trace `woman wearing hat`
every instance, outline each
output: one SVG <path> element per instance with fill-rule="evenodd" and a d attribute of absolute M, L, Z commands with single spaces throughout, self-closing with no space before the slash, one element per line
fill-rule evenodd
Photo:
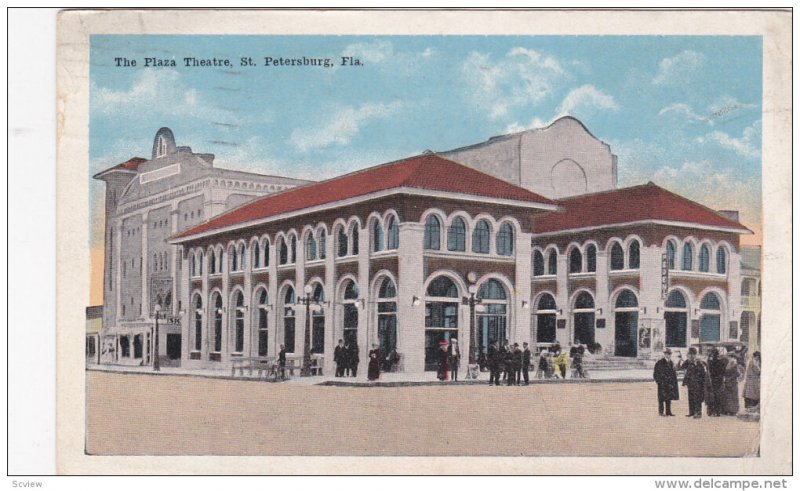
<path fill-rule="evenodd" d="M 379 346 L 373 342 L 372 348 L 369 352 L 368 373 L 368 380 L 372 381 L 378 379 L 380 375 L 380 361 L 381 359 Z"/>
<path fill-rule="evenodd" d="M 658 387 L 659 416 L 675 416 L 671 411 L 671 400 L 679 400 L 679 395 L 677 377 L 675 366 L 671 359 L 671 349 L 665 349 L 663 358 L 657 361 L 654 368 L 653 377 Z"/>

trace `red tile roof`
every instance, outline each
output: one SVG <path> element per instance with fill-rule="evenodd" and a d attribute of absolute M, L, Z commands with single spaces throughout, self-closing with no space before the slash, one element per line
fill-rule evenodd
<path fill-rule="evenodd" d="M 735 229 L 743 233 L 750 233 L 748 229 L 739 223 L 723 216 L 719 213 L 698 203 L 677 195 L 650 182 L 643 185 L 562 199 L 556 202 L 565 210 L 561 212 L 550 212 L 540 215 L 535 222 L 536 234 L 644 221 L 664 221 L 688 223 L 716 227 Z"/>
<path fill-rule="evenodd" d="M 121 170 L 136 171 L 142 163 L 147 161 L 147 159 L 139 157 L 133 157 L 133 158 L 98 173 L 94 177 L 96 178 L 108 172 L 116 170 Z"/>
<path fill-rule="evenodd" d="M 178 234 L 177 239 L 284 214 L 396 188 L 413 188 L 422 190 L 458 193 L 490 198 L 505 199 L 554 206 L 553 201 L 532 192 L 471 168 L 433 154 L 427 154 L 373 167 L 324 181 L 310 184 L 267 196 L 215 217 L 204 223 Z"/>

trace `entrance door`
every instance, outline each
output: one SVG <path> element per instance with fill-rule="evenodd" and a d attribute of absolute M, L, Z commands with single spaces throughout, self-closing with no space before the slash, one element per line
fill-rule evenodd
<path fill-rule="evenodd" d="M 167 358 L 172 361 L 180 360 L 181 356 L 181 334 L 167 334 L 166 338 L 166 342 Z"/>
<path fill-rule="evenodd" d="M 706 314 L 701 317 L 700 342 L 712 341 L 720 341 L 720 316 L 713 314 Z"/>
<path fill-rule="evenodd" d="M 595 314 L 593 313 L 578 313 L 574 314 L 574 341 L 582 344 L 589 345 L 594 344 L 595 340 Z"/>
<path fill-rule="evenodd" d="M 638 312 L 615 312 L 615 356 L 634 357 L 637 355 L 637 336 Z"/>

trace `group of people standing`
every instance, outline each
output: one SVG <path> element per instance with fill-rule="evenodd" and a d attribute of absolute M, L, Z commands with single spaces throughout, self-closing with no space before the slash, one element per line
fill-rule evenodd
<path fill-rule="evenodd" d="M 486 358 L 486 363 L 490 373 L 489 384 L 499 386 L 503 380 L 508 386 L 515 385 L 529 385 L 529 372 L 531 363 L 532 355 L 527 342 L 523 343 L 522 350 L 517 342 L 510 346 L 507 341 L 504 343 L 492 342 L 489 346 Z"/>
<path fill-rule="evenodd" d="M 569 371 L 570 361 L 570 357 L 572 362 L 572 378 L 588 378 L 588 374 L 583 365 L 583 360 L 586 349 L 582 344 L 577 344 L 571 347 L 569 352 L 563 350 L 557 342 L 556 344 L 541 352 L 539 358 L 536 374 L 536 378 L 559 378 L 566 379 Z"/>
<path fill-rule="evenodd" d="M 336 365 L 335 377 L 357 377 L 358 367 L 360 361 L 358 345 L 354 343 L 345 344 L 343 340 L 339 339 L 338 344 L 334 350 L 334 361 Z"/>
<path fill-rule="evenodd" d="M 754 352 L 745 371 L 743 361 L 733 354 L 722 353 L 715 348 L 710 350 L 707 361 L 700 360 L 697 356 L 697 348 L 691 347 L 688 351 L 687 359 L 683 360 L 680 354 L 677 366 L 671 359 L 672 352 L 668 347 L 664 352 L 663 357 L 655 364 L 653 376 L 658 388 L 659 415 L 664 416 L 673 416 L 671 409 L 671 402 L 680 398 L 677 376 L 677 370 L 685 370 L 682 386 L 687 387 L 689 407 L 687 417 L 702 418 L 702 403 L 705 402 L 708 415 L 716 417 L 724 415 L 737 415 L 740 409 L 739 400 L 739 382 L 745 380 L 743 395 L 746 410 L 760 405 L 760 371 L 761 359 L 760 352 Z"/>

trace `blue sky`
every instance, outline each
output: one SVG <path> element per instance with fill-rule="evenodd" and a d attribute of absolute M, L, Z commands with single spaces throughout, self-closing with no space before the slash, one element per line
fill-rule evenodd
<path fill-rule="evenodd" d="M 740 209 L 743 222 L 758 233 L 746 241 L 760 242 L 761 162 L 761 37 L 552 36 L 103 36 L 91 38 L 90 169 L 91 174 L 135 156 L 148 157 L 156 130 L 164 125 L 173 129 L 178 145 L 190 145 L 195 152 L 216 154 L 215 166 L 305 178 L 319 179 L 423 152 L 443 150 L 487 140 L 490 136 L 542 126 L 567 113 L 578 118 L 618 156 L 620 187 L 651 181 L 712 207 Z M 363 67 L 263 67 L 263 57 L 328 57 L 337 62 L 342 55 L 359 57 Z M 115 68 L 114 57 L 134 58 L 142 66 L 144 57 L 176 58 L 178 68 Z M 184 56 L 230 58 L 233 68 L 184 68 L 181 61 Z M 93 244 L 100 240 L 102 183 L 92 183 Z M 257 67 L 238 67 L 239 57 L 252 57 Z"/>

